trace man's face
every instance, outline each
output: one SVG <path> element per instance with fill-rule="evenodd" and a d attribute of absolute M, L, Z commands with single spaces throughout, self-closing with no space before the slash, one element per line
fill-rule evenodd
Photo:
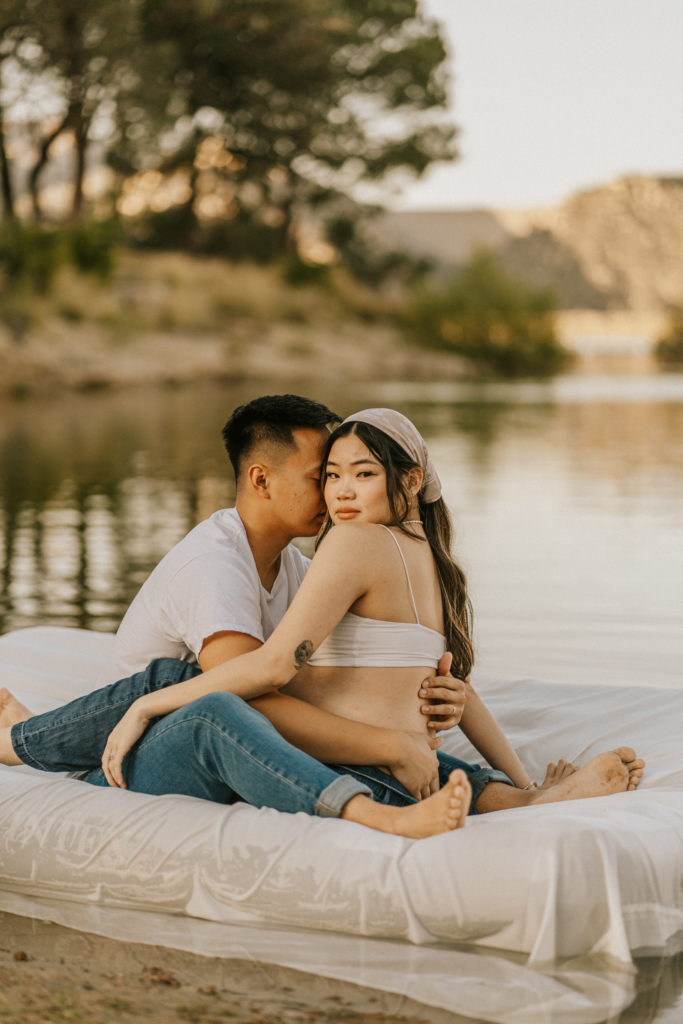
<path fill-rule="evenodd" d="M 325 507 L 320 486 L 321 465 L 323 453 L 328 436 L 327 431 L 310 428 L 300 428 L 293 431 L 296 448 L 288 450 L 283 460 L 272 468 L 270 487 L 273 514 L 281 527 L 290 537 L 315 535 L 321 526 L 325 513 Z"/>

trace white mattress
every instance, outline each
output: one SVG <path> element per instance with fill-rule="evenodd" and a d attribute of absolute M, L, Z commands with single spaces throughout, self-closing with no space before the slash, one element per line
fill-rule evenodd
<path fill-rule="evenodd" d="M 683 692 L 672 689 L 559 686 L 536 681 L 475 681 L 532 775 L 541 778 L 546 761 L 564 756 L 583 762 L 596 753 L 627 742 L 648 760 L 645 778 L 638 792 L 470 818 L 466 829 L 420 842 L 384 835 L 351 823 L 236 805 L 227 807 L 185 797 L 155 797 L 101 788 L 26 768 L 0 768 L 0 908 L 118 937 L 227 956 L 252 957 L 406 994 L 432 1005 L 496 1021 L 560 1019 L 560 1008 L 573 1021 L 598 1021 L 626 1006 L 632 994 L 631 952 L 672 950 L 683 932 Z M 56 628 L 33 628 L 0 637 L 0 680 L 39 713 L 90 689 L 112 640 L 108 635 Z M 447 738 L 446 750 L 477 759 L 457 730 Z"/>

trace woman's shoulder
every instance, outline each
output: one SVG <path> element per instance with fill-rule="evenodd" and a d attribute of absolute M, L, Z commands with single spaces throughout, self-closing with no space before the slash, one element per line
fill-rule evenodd
<path fill-rule="evenodd" d="M 325 544 L 328 539 L 334 538 L 335 543 L 342 545 L 356 545 L 360 543 L 376 543 L 380 535 L 387 536 L 390 532 L 390 528 L 381 524 L 364 522 L 349 522 L 333 527 L 325 537 Z"/>
<path fill-rule="evenodd" d="M 382 545 L 384 537 L 390 541 L 388 528 L 378 524 L 362 522 L 349 522 L 331 528 L 319 546 L 317 554 L 326 552 L 328 556 L 338 556 L 342 554 L 346 557 L 357 559 L 367 558 L 369 554 L 377 551 Z"/>

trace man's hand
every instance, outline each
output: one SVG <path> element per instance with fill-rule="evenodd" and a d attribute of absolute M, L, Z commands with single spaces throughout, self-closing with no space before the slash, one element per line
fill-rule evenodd
<path fill-rule="evenodd" d="M 438 762 L 435 751 L 443 742 L 435 736 L 426 737 L 418 733 L 397 733 L 397 747 L 396 756 L 389 768 L 393 776 L 418 800 L 428 797 L 439 790 Z"/>
<path fill-rule="evenodd" d="M 458 724 L 463 713 L 467 697 L 467 685 L 470 680 L 459 680 L 449 674 L 453 654 L 446 652 L 442 657 L 437 667 L 438 675 L 426 679 L 421 685 L 418 695 L 424 701 L 421 705 L 421 712 L 429 717 L 427 728 L 436 732 L 452 728 Z"/>
<path fill-rule="evenodd" d="M 150 718 L 137 706 L 139 702 L 135 701 L 128 709 L 109 735 L 101 760 L 101 765 L 109 786 L 120 788 L 126 788 L 126 784 L 123 774 L 122 763 L 125 756 L 131 748 L 144 733 L 149 725 Z"/>

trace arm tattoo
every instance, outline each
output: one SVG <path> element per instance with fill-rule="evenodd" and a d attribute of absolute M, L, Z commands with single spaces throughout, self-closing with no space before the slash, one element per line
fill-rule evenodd
<path fill-rule="evenodd" d="M 309 659 L 313 652 L 313 643 L 309 640 L 304 640 L 299 644 L 294 653 L 294 659 L 297 670 L 301 668 Z"/>

